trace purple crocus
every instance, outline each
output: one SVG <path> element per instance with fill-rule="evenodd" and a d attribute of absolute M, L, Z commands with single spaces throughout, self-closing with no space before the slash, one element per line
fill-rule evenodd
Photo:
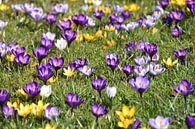
<path fill-rule="evenodd" d="M 46 107 L 45 112 L 45 117 L 49 120 L 51 120 L 56 117 L 60 115 L 60 111 L 57 107 L 53 107 L 49 105 L 49 106 Z"/>
<path fill-rule="evenodd" d="M 119 58 L 118 54 L 112 53 L 107 53 L 106 56 L 106 62 L 108 66 L 112 69 L 113 72 L 118 65 L 119 63 Z"/>
<path fill-rule="evenodd" d="M 47 22 L 50 24 L 52 24 L 56 22 L 57 20 L 57 18 L 55 14 L 48 14 L 46 17 Z"/>
<path fill-rule="evenodd" d="M 163 23 L 166 24 L 171 24 L 172 22 L 172 18 L 171 20 L 170 16 L 166 16 L 162 18 Z"/>
<path fill-rule="evenodd" d="M 79 14 L 81 15 L 76 15 L 72 16 L 72 21 L 77 25 L 81 25 L 82 26 L 87 24 L 88 23 L 88 19 L 87 18 L 84 14 Z"/>
<path fill-rule="evenodd" d="M 37 82 L 34 81 L 27 84 L 27 85 L 23 87 L 24 93 L 25 91 L 26 95 L 27 93 L 30 98 L 35 98 L 38 94 L 39 96 L 40 91 L 40 87 Z"/>
<path fill-rule="evenodd" d="M 15 56 L 19 55 L 23 55 L 27 52 L 26 51 L 25 47 L 20 47 L 22 48 L 18 47 L 14 50 L 12 50 L 12 52 Z"/>
<path fill-rule="evenodd" d="M 114 23 L 116 21 L 117 17 L 115 14 L 111 14 L 109 17 L 111 23 Z"/>
<path fill-rule="evenodd" d="M 164 72 L 165 70 L 166 69 L 161 66 L 163 65 L 158 64 L 153 63 L 155 62 L 151 62 L 150 65 L 150 70 L 149 70 L 152 75 L 156 75 L 155 76 L 160 74 Z"/>
<path fill-rule="evenodd" d="M 41 42 L 41 47 L 43 47 L 47 49 L 47 50 L 51 49 L 54 45 L 54 42 L 52 40 L 42 37 Z"/>
<path fill-rule="evenodd" d="M 168 127 L 171 122 L 171 118 L 168 117 L 164 118 L 161 116 L 157 116 L 154 120 L 153 118 L 148 120 L 150 121 L 147 123 L 151 124 L 149 125 L 155 129 L 168 129 Z"/>
<path fill-rule="evenodd" d="M 87 59 L 85 58 L 76 58 L 78 59 L 74 60 L 75 65 L 76 63 L 76 68 L 79 68 L 84 66 L 87 65 Z"/>
<path fill-rule="evenodd" d="M 78 68 L 80 72 L 84 75 L 89 76 L 92 74 L 94 67 L 88 67 L 87 65 L 83 65 L 85 66 Z"/>
<path fill-rule="evenodd" d="M 144 65 L 148 63 L 148 58 L 144 56 L 137 56 L 134 60 L 137 65 Z"/>
<path fill-rule="evenodd" d="M 174 86 L 174 90 L 178 93 L 182 94 L 185 98 L 190 94 L 192 94 L 194 91 L 194 87 L 193 89 L 192 83 L 191 83 L 186 80 L 182 80 L 179 85 L 180 86 Z"/>
<path fill-rule="evenodd" d="M 61 67 L 62 69 L 63 63 L 64 65 L 64 61 L 63 57 L 60 58 L 56 57 L 52 58 L 54 59 L 50 58 L 48 61 L 49 63 L 57 72 Z"/>
<path fill-rule="evenodd" d="M 66 13 L 68 9 L 68 4 L 56 4 L 55 6 L 51 7 L 52 12 L 55 14 L 61 13 L 62 14 Z"/>
<path fill-rule="evenodd" d="M 17 64 L 20 65 L 24 66 L 28 64 L 30 59 L 30 55 L 29 54 L 23 55 L 24 54 L 21 54 L 17 55 L 14 59 Z"/>
<path fill-rule="evenodd" d="M 150 44 L 146 44 L 144 47 L 145 52 L 152 58 L 154 54 L 155 55 L 156 54 L 158 50 L 158 46 L 154 43 Z"/>
<path fill-rule="evenodd" d="M 174 11 L 176 12 L 171 12 L 169 15 L 171 19 L 177 23 L 181 21 L 183 18 L 183 13 L 180 11 Z"/>
<path fill-rule="evenodd" d="M 102 116 L 108 113 L 108 110 L 104 109 L 106 108 L 102 106 L 98 106 L 100 105 L 94 103 L 92 106 L 92 113 L 96 118 L 97 119 Z"/>
<path fill-rule="evenodd" d="M 129 11 L 122 11 L 121 15 L 126 19 L 130 18 L 131 15 Z"/>
<path fill-rule="evenodd" d="M 195 127 L 195 117 L 193 116 L 187 115 L 185 119 L 186 124 L 188 128 L 189 129 L 193 129 L 191 128 Z"/>
<path fill-rule="evenodd" d="M 176 26 L 176 27 L 173 28 L 171 32 L 171 35 L 175 38 L 179 38 L 183 33 L 183 32 L 180 28 Z"/>
<path fill-rule="evenodd" d="M 141 121 L 138 119 L 136 119 L 132 126 L 133 126 L 133 129 L 136 129 L 140 128 L 141 125 Z"/>
<path fill-rule="evenodd" d="M 7 54 L 7 49 L 8 49 L 5 43 L 4 42 L 0 42 L 0 55 L 1 57 L 5 56 L 6 52 Z"/>
<path fill-rule="evenodd" d="M 136 66 L 134 67 L 134 71 L 137 75 L 141 76 L 145 76 L 146 74 L 149 70 L 149 66 L 146 66 L 142 65 L 140 66 Z"/>
<path fill-rule="evenodd" d="M 44 82 L 45 86 L 46 84 L 48 79 L 50 79 L 54 74 L 51 67 L 48 65 L 43 64 L 40 66 L 37 65 L 37 69 L 38 73 L 37 77 Z"/>
<path fill-rule="evenodd" d="M 133 50 L 134 52 L 136 48 L 136 46 L 135 42 L 130 42 L 126 44 L 125 45 L 124 50 L 125 50 L 127 54 L 131 54 Z"/>
<path fill-rule="evenodd" d="M 3 104 L 10 98 L 11 94 L 5 90 L 4 89 L 0 89 L 0 104 Z"/>
<path fill-rule="evenodd" d="M 156 54 L 152 56 L 152 59 L 149 55 L 148 57 L 148 61 L 151 62 L 155 62 L 159 60 L 159 56 L 156 52 Z"/>
<path fill-rule="evenodd" d="M 25 3 L 23 6 L 23 8 L 25 12 L 26 13 L 30 13 L 34 8 L 34 4 L 32 3 Z"/>
<path fill-rule="evenodd" d="M 99 93 L 101 97 L 101 91 L 106 88 L 106 80 L 102 79 L 104 78 L 99 77 L 99 78 L 93 80 L 92 83 L 92 87 L 99 92 Z"/>
<path fill-rule="evenodd" d="M 139 41 L 139 43 L 137 45 L 138 50 L 139 50 L 143 52 L 145 52 L 145 46 L 149 44 L 150 43 L 143 41 L 145 40 L 143 40 Z"/>
<path fill-rule="evenodd" d="M 185 60 L 187 53 L 187 48 L 184 49 L 176 51 L 173 51 L 173 53 L 177 59 L 178 58 L 180 61 L 181 59 L 182 64 L 185 64 Z"/>
<path fill-rule="evenodd" d="M 193 15 L 195 15 L 195 1 L 193 0 L 186 0 L 186 4 L 188 8 L 189 8 Z"/>
<path fill-rule="evenodd" d="M 142 96 L 142 95 L 148 88 L 150 83 L 150 79 L 147 77 L 138 76 L 138 77 L 135 78 L 137 79 L 130 79 L 129 82 L 132 88 L 138 92 L 139 93 L 140 93 L 141 98 Z"/>
<path fill-rule="evenodd" d="M 41 8 L 33 8 L 35 9 L 31 10 L 30 15 L 35 21 L 38 21 L 44 18 L 45 16 L 43 12 L 43 9 Z"/>
<path fill-rule="evenodd" d="M 98 11 L 95 11 L 93 15 L 94 15 L 94 17 L 100 20 L 101 20 L 104 15 L 103 11 L 102 11 L 96 10 Z"/>
<path fill-rule="evenodd" d="M 64 31 L 69 30 L 71 30 L 72 26 L 72 24 L 71 20 L 62 20 L 58 25 L 57 23 L 57 27 L 62 30 Z"/>
<path fill-rule="evenodd" d="M 123 69 L 122 67 L 122 71 L 126 74 L 127 77 L 133 73 L 134 71 L 134 66 L 132 66 L 124 64 Z"/>
<path fill-rule="evenodd" d="M 122 17 L 117 17 L 116 20 L 117 23 L 120 24 L 124 23 L 126 19 L 125 18 L 121 16 Z"/>
<path fill-rule="evenodd" d="M 43 47 L 38 47 L 40 48 L 36 48 L 33 52 L 34 55 L 37 59 L 39 63 L 40 66 L 42 59 L 44 59 L 47 55 L 48 54 L 48 50 L 47 49 Z"/>
<path fill-rule="evenodd" d="M 15 107 L 9 107 L 6 105 L 4 105 L 2 111 L 3 114 L 5 118 L 14 118 L 16 116 L 17 112 L 18 111 L 13 108 Z"/>
<path fill-rule="evenodd" d="M 68 93 L 68 95 L 66 97 L 65 103 L 72 108 L 72 109 L 77 107 L 81 105 L 84 101 L 80 99 L 79 100 L 79 96 L 72 93 Z"/>
<path fill-rule="evenodd" d="M 161 0 L 160 2 L 160 6 L 164 9 L 169 5 L 169 0 Z"/>
<path fill-rule="evenodd" d="M 76 39 L 76 35 L 77 35 L 76 31 L 67 31 L 69 30 L 66 31 L 60 35 L 68 42 L 68 46 L 70 47 L 71 42 Z"/>

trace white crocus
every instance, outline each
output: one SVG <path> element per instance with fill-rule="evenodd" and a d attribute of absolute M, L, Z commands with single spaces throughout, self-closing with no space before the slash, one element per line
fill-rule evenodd
<path fill-rule="evenodd" d="M 106 90 L 107 95 L 110 99 L 115 97 L 116 93 L 117 92 L 116 87 L 107 87 Z"/>
<path fill-rule="evenodd" d="M 54 41 L 54 40 L 56 36 L 56 34 L 54 33 L 48 32 L 45 34 L 43 34 L 43 38 L 44 37 L 52 41 Z"/>
<path fill-rule="evenodd" d="M 55 46 L 61 51 L 63 51 L 63 49 L 65 49 L 67 45 L 67 41 L 62 38 L 59 40 L 58 39 L 56 44 L 55 42 Z"/>
<path fill-rule="evenodd" d="M 6 25 L 7 27 L 8 22 L 3 22 L 5 21 L 0 20 L 0 30 L 2 30 Z"/>
<path fill-rule="evenodd" d="M 49 97 L 51 95 L 52 91 L 51 85 L 43 85 L 41 88 L 41 90 L 40 95 L 45 98 Z"/>
<path fill-rule="evenodd" d="M 94 8 L 96 8 L 102 4 L 102 0 L 94 0 L 93 5 Z"/>

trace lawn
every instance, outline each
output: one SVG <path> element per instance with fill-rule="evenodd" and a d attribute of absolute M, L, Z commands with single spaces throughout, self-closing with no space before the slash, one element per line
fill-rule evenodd
<path fill-rule="evenodd" d="M 122 29 L 111 28 L 109 16 L 114 13 L 114 5 L 118 5 L 123 8 L 127 4 L 126 10 L 131 14 L 130 18 L 126 18 L 122 24 L 127 24 L 133 22 L 140 18 L 145 18 L 149 15 L 153 15 L 155 6 L 160 6 L 159 1 L 155 0 L 104 0 L 99 8 L 105 14 L 100 21 L 93 16 L 94 11 L 93 4 L 89 3 L 85 4 L 84 1 L 74 0 L 39 0 L 31 1 L 35 7 L 41 7 L 46 15 L 53 12 L 49 9 L 59 3 L 65 3 L 69 6 L 65 13 L 61 14 L 55 14 L 57 21 L 51 24 L 45 19 L 35 20 L 28 13 L 23 10 L 18 11 L 12 9 L 14 4 L 23 4 L 29 1 L 9 0 L 5 5 L 9 8 L 4 10 L 0 3 L 0 20 L 7 22 L 6 26 L 0 30 L 0 42 L 4 42 L 7 46 L 11 43 L 18 43 L 18 48 L 25 47 L 26 51 L 21 55 L 21 50 L 7 50 L 6 54 L 2 56 L 2 43 L 0 47 L 1 62 L 0 69 L 0 89 L 8 92 L 12 95 L 7 101 L 0 100 L 0 128 L 5 129 L 25 129 L 29 128 L 33 129 L 44 128 L 48 123 L 52 126 L 56 124 L 58 129 L 93 128 L 108 129 L 119 128 L 119 121 L 124 122 L 116 111 L 121 111 L 123 106 L 126 105 L 130 108 L 135 107 L 136 109 L 135 113 L 130 112 L 133 123 L 128 122 L 131 129 L 134 121 L 139 119 L 142 122 L 140 128 L 155 128 L 150 124 L 149 119 L 161 116 L 170 118 L 169 124 L 169 129 L 187 129 L 186 120 L 186 116 L 190 115 L 195 122 L 195 96 L 192 91 L 187 95 L 183 95 L 190 89 L 185 85 L 178 93 L 174 92 L 174 86 L 178 86 L 182 80 L 187 80 L 192 86 L 192 90 L 195 83 L 195 20 L 193 14 L 185 5 L 179 6 L 169 2 L 169 6 L 164 9 L 162 14 L 155 21 L 155 25 L 149 26 L 140 25 L 129 31 Z M 156 44 L 158 48 L 157 52 L 159 59 L 154 63 L 162 65 L 163 71 L 158 75 L 152 75 L 150 70 L 142 76 L 149 79 L 149 84 L 140 97 L 140 90 L 136 91 L 129 82 L 143 75 L 136 74 L 135 69 L 138 65 L 134 60 L 139 56 L 147 57 L 145 65 L 147 68 L 152 61 L 148 57 L 153 50 L 146 51 L 147 42 Z M 65 35 L 69 30 L 63 30 L 58 28 L 61 20 L 67 21 L 71 16 L 83 14 L 92 18 L 95 20 L 95 25 L 79 25 L 72 21 L 71 32 L 76 31 L 76 39 L 68 42 L 68 38 L 69 34 Z M 38 58 L 32 52 L 39 47 L 43 41 L 43 35 L 48 32 L 56 33 L 55 39 L 51 42 L 55 43 L 49 49 L 44 47 L 47 52 L 47 56 L 38 63 Z M 51 85 L 52 92 L 49 96 L 45 97 L 39 93 L 33 97 L 29 95 L 34 93 L 22 90 L 25 86 L 34 81 L 41 87 L 46 83 L 46 85 Z M 164 63 L 163 59 L 166 60 L 170 57 L 173 61 L 178 60 L 172 52 L 185 49 L 186 48 L 187 54 L 183 64 L 180 58 L 177 63 L 170 68 Z M 106 80 L 106 87 L 116 87 L 116 94 L 111 99 L 107 93 L 107 88 L 99 89 L 101 84 L 97 82 L 97 90 L 92 86 L 95 79 L 99 79 L 100 77 Z M 49 121 L 45 113 L 48 108 L 42 106 L 32 106 L 32 102 L 37 105 L 38 101 L 43 101 L 43 103 L 59 109 L 60 114 L 56 115 L 51 113 L 52 118 Z M 183 18 L 177 21 L 177 17 L 169 24 L 164 24 L 162 18 L 175 11 L 182 11 Z M 55 70 L 54 66 L 42 66 L 42 64 L 47 64 L 50 58 L 61 57 L 65 60 L 59 70 Z M 82 64 L 78 64 L 72 63 L 79 58 L 86 58 L 88 67 L 93 67 L 92 73 L 87 77 L 86 70 L 82 70 L 85 74 L 79 71 L 83 68 Z M 13 110 L 18 110 L 16 114 L 8 114 L 7 118 L 3 112 L 3 108 L 8 102 L 12 103 L 17 100 L 17 103 Z M 83 102 L 74 107 L 69 103 L 75 103 L 75 98 L 68 103 L 64 103 L 69 92 L 79 96 Z M 129 42 L 138 44 L 143 40 L 146 44 L 144 50 L 134 49 L 129 45 L 130 52 L 128 53 L 124 48 Z M 38 77 L 37 75 L 43 76 L 47 73 L 39 73 L 41 68 L 36 67 L 43 67 L 42 72 L 46 69 L 56 77 L 56 80 L 48 82 L 48 79 Z M 57 40 L 62 38 L 68 45 L 61 52 L 56 46 Z M 134 67 L 134 72 L 127 77 L 122 68 L 126 64 Z M 92 113 L 92 105 L 95 103 L 107 109 L 107 113 L 103 111 Z M 30 58 L 29 62 L 25 66 L 22 60 L 17 64 L 16 57 L 22 56 L 29 54 Z M 177 37 L 172 36 L 171 30 L 176 26 L 179 27 L 183 33 Z M 114 53 L 118 55 L 117 59 L 111 55 L 109 60 L 105 58 L 108 53 Z M 30 108 L 23 110 L 19 104 L 31 104 Z M 85 11 L 80 8 L 84 5 L 89 5 L 89 9 Z M 73 65 L 73 71 L 66 70 L 69 64 Z M 19 88 L 23 91 L 23 96 L 18 92 Z M 9 61 L 12 54 L 15 60 Z M 0 92 L 0 99 L 3 99 L 3 93 Z M 139 7 L 134 7 L 132 3 L 136 3 Z M 35 91 L 31 86 L 30 90 Z M 146 86 L 146 81 L 142 83 Z M 163 125 L 162 129 L 166 129 Z M 65 27 L 69 26 L 66 23 Z M 143 88 L 142 86 L 137 88 Z"/>

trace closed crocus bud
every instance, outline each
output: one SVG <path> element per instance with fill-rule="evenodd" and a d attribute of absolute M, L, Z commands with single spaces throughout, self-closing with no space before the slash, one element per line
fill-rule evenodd
<path fill-rule="evenodd" d="M 51 85 L 43 85 L 41 88 L 40 95 L 45 98 L 49 97 L 51 95 L 52 91 Z"/>
<path fill-rule="evenodd" d="M 116 87 L 107 87 L 106 90 L 107 96 L 111 99 L 115 97 L 116 93 L 117 92 Z"/>
<path fill-rule="evenodd" d="M 189 129 L 193 128 L 194 126 L 195 128 L 195 117 L 193 116 L 188 115 L 188 117 L 187 115 L 185 121 L 188 128 Z"/>

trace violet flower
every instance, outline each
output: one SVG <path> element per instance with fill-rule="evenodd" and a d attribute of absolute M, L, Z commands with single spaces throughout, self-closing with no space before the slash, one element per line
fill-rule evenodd
<path fill-rule="evenodd" d="M 157 64 L 153 63 L 155 62 L 151 62 L 150 65 L 150 72 L 151 74 L 156 76 L 157 75 L 162 74 L 165 70 L 166 69 L 161 66 L 163 65 Z"/>
<path fill-rule="evenodd" d="M 40 66 L 42 59 L 44 59 L 47 55 L 48 54 L 48 50 L 47 49 L 43 47 L 38 47 L 40 48 L 36 48 L 33 52 L 34 55 L 37 59 L 39 63 Z"/>
<path fill-rule="evenodd" d="M 78 69 L 83 75 L 90 76 L 92 73 L 94 69 L 94 67 L 88 67 L 87 65 L 83 65 L 85 66 L 78 68 Z"/>
<path fill-rule="evenodd" d="M 161 0 L 160 2 L 160 6 L 164 9 L 169 5 L 169 0 Z"/>
<path fill-rule="evenodd" d="M 39 95 L 41 87 L 40 89 L 40 87 L 37 82 L 34 81 L 27 84 L 27 85 L 23 87 L 24 93 L 25 91 L 26 95 L 27 93 L 30 98 L 34 98 Z"/>
<path fill-rule="evenodd" d="M 60 111 L 57 107 L 53 107 L 49 105 L 49 106 L 46 107 L 45 112 L 45 117 L 49 120 L 51 120 L 56 117 L 60 115 Z"/>
<path fill-rule="evenodd" d="M 56 14 L 60 13 L 63 14 L 67 12 L 68 8 L 68 4 L 56 4 L 55 6 L 51 7 L 52 12 Z"/>
<path fill-rule="evenodd" d="M 15 107 L 9 107 L 6 105 L 4 105 L 2 111 L 3 114 L 5 118 L 14 118 L 16 116 L 17 112 L 18 111 L 13 108 Z"/>
<path fill-rule="evenodd" d="M 99 106 L 99 105 L 94 103 L 92 106 L 92 113 L 96 118 L 97 119 L 102 116 L 108 113 L 108 112 L 103 106 Z"/>
<path fill-rule="evenodd" d="M 17 64 L 20 65 L 24 66 L 28 64 L 30 59 L 30 55 L 29 54 L 25 55 L 21 54 L 19 55 L 17 55 L 14 59 Z"/>
<path fill-rule="evenodd" d="M 5 90 L 4 89 L 0 89 L 0 104 L 4 104 L 11 96 L 11 94 Z"/>
<path fill-rule="evenodd" d="M 72 28 L 72 24 L 71 20 L 65 20 L 67 21 L 63 20 L 60 20 L 62 21 L 58 24 L 57 25 L 58 28 L 64 31 L 69 30 L 73 29 Z"/>
<path fill-rule="evenodd" d="M 64 64 L 64 60 L 63 57 L 60 58 L 56 57 L 52 58 L 54 59 L 51 58 L 48 60 L 49 64 L 54 68 L 56 72 L 61 68 L 62 68 Z"/>
<path fill-rule="evenodd" d="M 158 116 L 154 119 L 149 119 L 149 122 L 148 123 L 155 129 L 168 129 L 168 125 L 169 126 L 171 122 L 171 118 L 168 117 L 164 118 L 162 116 Z"/>
<path fill-rule="evenodd" d="M 154 43 L 150 44 L 148 44 L 144 46 L 144 49 L 146 53 L 150 56 L 150 58 L 154 57 L 152 56 L 156 54 L 158 50 L 158 46 Z"/>
<path fill-rule="evenodd" d="M 30 12 L 30 16 L 36 21 L 38 21 L 44 18 L 45 16 L 42 8 L 35 8 Z"/>
<path fill-rule="evenodd" d="M 76 63 L 76 68 L 79 68 L 84 66 L 87 65 L 87 59 L 85 58 L 76 58 L 78 59 L 74 60 L 75 65 Z"/>
<path fill-rule="evenodd" d="M 195 117 L 193 116 L 187 115 L 185 119 L 186 124 L 188 128 L 189 129 L 191 129 L 195 127 Z"/>
<path fill-rule="evenodd" d="M 45 86 L 46 84 L 48 79 L 50 79 L 54 74 L 51 67 L 48 65 L 43 64 L 40 66 L 37 65 L 37 69 L 38 73 L 37 77 L 44 82 Z"/>
<path fill-rule="evenodd" d="M 175 51 L 173 51 L 173 53 L 177 59 L 178 58 L 180 61 L 181 59 L 182 64 L 186 65 L 185 64 L 185 60 L 187 53 L 187 48 L 184 48 L 186 49 Z"/>
<path fill-rule="evenodd" d="M 81 105 L 84 101 L 80 99 L 79 100 L 79 96 L 72 93 L 68 93 L 67 97 L 66 98 L 65 103 L 73 109 Z"/>
<path fill-rule="evenodd" d="M 46 17 L 47 22 L 50 24 L 52 24 L 56 22 L 57 20 L 57 18 L 55 14 L 48 14 Z"/>
<path fill-rule="evenodd" d="M 42 37 L 41 42 L 41 47 L 43 47 L 47 49 L 47 50 L 51 49 L 54 45 L 54 42 L 53 41 L 46 38 Z"/>
<path fill-rule="evenodd" d="M 176 26 L 176 27 L 173 28 L 171 32 L 171 35 L 175 38 L 179 38 L 183 33 L 183 32 L 180 28 Z"/>
<path fill-rule="evenodd" d="M 101 20 L 104 15 L 103 11 L 95 11 L 93 15 L 94 15 L 94 17 L 100 20 Z"/>
<path fill-rule="evenodd" d="M 92 87 L 99 92 L 100 97 L 101 95 L 101 91 L 106 88 L 106 80 L 102 79 L 104 78 L 99 77 L 99 78 L 93 80 L 92 83 Z"/>
<path fill-rule="evenodd" d="M 132 66 L 124 64 L 124 65 L 122 69 L 122 70 L 126 75 L 127 77 L 132 74 L 133 74 L 134 70 L 134 66 Z"/>
<path fill-rule="evenodd" d="M 134 71 L 137 75 L 141 76 L 145 76 L 146 74 L 149 70 L 149 66 L 145 66 L 143 65 L 141 66 L 136 66 L 134 67 Z"/>
<path fill-rule="evenodd" d="M 68 42 L 68 47 L 70 47 L 70 45 L 72 42 L 72 41 L 76 39 L 76 35 L 77 35 L 76 31 L 67 31 L 69 30 L 66 31 L 60 35 Z"/>
<path fill-rule="evenodd" d="M 144 65 L 148 63 L 148 58 L 144 56 L 139 57 L 141 56 L 137 56 L 134 60 L 137 65 Z"/>
<path fill-rule="evenodd" d="M 176 12 L 171 12 L 169 16 L 170 16 L 171 19 L 177 23 L 181 21 L 182 21 L 183 17 L 183 13 L 180 11 L 174 11 Z"/>
<path fill-rule="evenodd" d="M 106 56 L 106 62 L 108 66 L 112 69 L 113 72 L 118 65 L 119 63 L 119 58 L 118 54 L 112 53 L 107 53 Z"/>

